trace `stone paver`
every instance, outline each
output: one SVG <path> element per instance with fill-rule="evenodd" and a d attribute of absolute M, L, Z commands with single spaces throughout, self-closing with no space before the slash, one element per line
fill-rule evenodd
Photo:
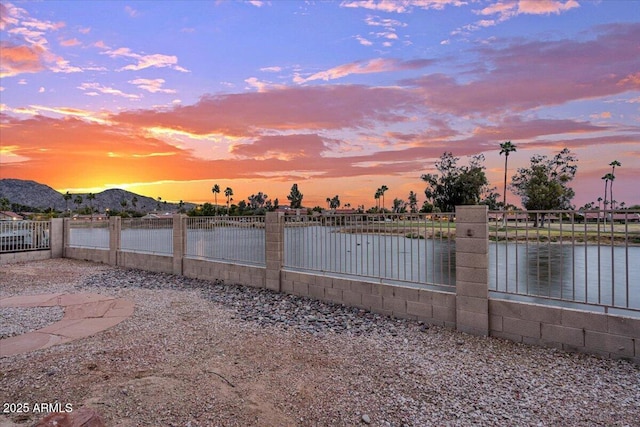
<path fill-rule="evenodd" d="M 97 294 L 87 293 L 79 293 L 75 294 L 45 294 L 9 297 L 0 299 L 0 307 L 36 307 L 40 306 L 49 307 L 58 305 L 64 307 L 64 314 L 63 319 L 38 330 L 0 340 L 0 357 L 5 357 L 49 347 L 93 335 L 118 324 L 133 314 L 134 308 L 134 303 L 126 299 L 119 299 Z"/>

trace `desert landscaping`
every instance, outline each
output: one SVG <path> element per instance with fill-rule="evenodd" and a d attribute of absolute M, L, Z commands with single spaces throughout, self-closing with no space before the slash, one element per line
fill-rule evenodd
<path fill-rule="evenodd" d="M 640 417 L 640 367 L 629 362 L 522 345 L 498 339 L 471 336 L 440 327 L 382 317 L 369 312 L 258 289 L 64 259 L 1 266 L 0 271 L 0 298 L 47 293 L 94 293 L 135 302 L 134 315 L 107 330 L 71 342 L 0 359 L 0 392 L 3 402 L 58 403 L 77 409 L 92 407 L 109 426 L 278 426 L 291 425 L 342 426 L 357 425 L 396 426 L 455 425 L 635 425 Z M 63 314 L 56 308 L 1 309 L 3 336 L 15 335 L 57 320 Z M 3 413 L 0 427 L 33 425 L 47 413 Z"/>

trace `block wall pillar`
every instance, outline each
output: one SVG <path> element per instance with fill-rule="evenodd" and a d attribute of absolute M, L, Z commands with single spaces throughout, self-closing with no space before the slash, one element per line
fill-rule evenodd
<path fill-rule="evenodd" d="M 488 211 L 487 206 L 456 206 L 456 328 L 460 331 L 476 335 L 487 336 L 489 332 L 488 275 Z"/>
<path fill-rule="evenodd" d="M 173 274 L 182 275 L 183 271 L 183 258 L 186 251 L 187 217 L 180 214 L 173 214 Z"/>
<path fill-rule="evenodd" d="M 265 239 L 265 249 L 266 275 L 265 286 L 269 289 L 277 291 L 281 291 L 281 272 L 284 261 L 284 214 L 280 212 L 266 212 L 265 227 L 266 232 Z"/>
<path fill-rule="evenodd" d="M 117 216 L 113 216 L 109 218 L 109 265 L 118 265 L 118 253 L 120 249 L 121 245 L 121 217 Z"/>
<path fill-rule="evenodd" d="M 64 246 L 64 220 L 61 218 L 53 218 L 50 223 L 49 240 L 51 251 L 51 258 L 59 258 L 63 256 Z"/>

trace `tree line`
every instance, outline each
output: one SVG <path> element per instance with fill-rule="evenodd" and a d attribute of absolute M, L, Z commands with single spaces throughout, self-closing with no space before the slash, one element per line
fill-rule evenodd
<path fill-rule="evenodd" d="M 510 141 L 499 143 L 499 154 L 505 156 L 503 186 L 501 196 L 495 187 L 490 187 L 486 174 L 485 159 L 483 154 L 471 156 L 466 164 L 462 164 L 459 157 L 454 156 L 451 152 L 445 152 L 435 163 L 435 173 L 422 174 L 420 178 L 427 185 L 424 191 L 426 199 L 422 205 L 418 206 L 417 194 L 411 190 L 407 199 L 394 198 L 388 210 L 385 204 L 385 194 L 390 188 L 386 185 L 379 186 L 374 193 L 374 205 L 365 211 L 364 205 L 358 206 L 353 211 L 364 213 L 406 213 L 455 212 L 455 206 L 481 204 L 487 205 L 490 210 L 514 210 L 516 206 L 507 203 L 507 190 L 520 197 L 522 207 L 527 210 L 565 210 L 576 209 L 572 204 L 575 192 L 570 185 L 576 175 L 578 158 L 566 147 L 553 156 L 539 155 L 532 156 L 528 167 L 518 168 L 508 184 L 508 161 L 511 154 L 517 151 L 517 146 Z M 213 215 L 217 214 L 240 215 L 262 214 L 280 208 L 278 199 L 270 200 L 266 194 L 259 192 L 248 197 L 248 202 L 241 201 L 237 204 L 231 204 L 233 191 L 229 186 L 224 193 L 227 198 L 226 209 L 222 209 L 217 203 L 217 194 L 221 192 L 218 184 L 212 187 L 215 205 L 205 204 L 189 212 L 190 215 Z M 604 200 L 604 208 L 624 207 L 624 202 L 618 205 L 613 198 L 613 184 L 615 177 L 615 168 L 622 166 L 619 161 L 610 162 L 613 171 L 604 176 L 605 188 L 604 199 L 598 198 L 599 202 Z M 304 196 L 297 183 L 294 183 L 287 198 L 291 209 L 302 209 Z M 351 209 L 350 203 L 342 204 L 339 195 L 326 197 L 327 208 L 316 206 L 306 210 L 313 211 L 334 210 L 342 207 Z M 595 208 L 594 203 L 587 203 L 582 209 Z"/>

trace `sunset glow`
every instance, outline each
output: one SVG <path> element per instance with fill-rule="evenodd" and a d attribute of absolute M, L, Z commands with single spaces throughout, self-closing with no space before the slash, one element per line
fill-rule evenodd
<path fill-rule="evenodd" d="M 484 153 L 489 180 L 501 193 L 504 161 L 499 144 L 510 139 L 518 148 L 509 157 L 509 178 L 535 154 L 553 155 L 566 146 L 579 157 L 573 204 L 581 206 L 602 196 L 610 161 L 617 160 L 614 199 L 627 205 L 640 204 L 640 1 L 522 0 L 440 0 L 368 1 L 348 0 L 334 2 L 273 1 L 174 1 L 0 2 L 0 178 L 32 179 L 63 192 L 97 192 L 114 187 L 169 201 L 212 202 L 211 186 L 232 187 L 236 203 L 259 190 L 286 205 L 290 187 L 297 182 L 306 206 L 326 205 L 325 199 L 339 194 L 342 204 L 373 206 L 375 189 L 387 184 L 387 207 L 394 198 L 406 199 L 411 190 L 417 193 L 421 205 L 425 198 L 421 174 L 434 172 L 434 163 L 445 150 L 461 157 Z M 519 202 L 512 193 L 507 201 Z"/>

